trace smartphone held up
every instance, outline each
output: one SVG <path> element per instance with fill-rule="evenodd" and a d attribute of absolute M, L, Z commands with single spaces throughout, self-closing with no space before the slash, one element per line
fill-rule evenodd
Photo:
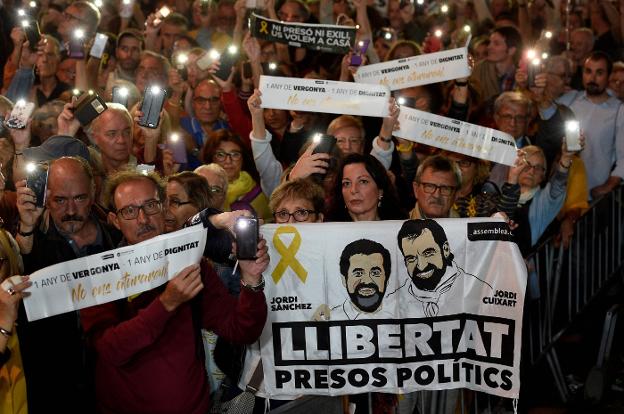
<path fill-rule="evenodd" d="M 143 114 L 139 121 L 139 125 L 147 128 L 156 129 L 160 122 L 160 114 L 164 105 L 167 93 L 166 90 L 158 85 L 148 85 L 145 89 L 143 103 L 141 107 Z"/>
<path fill-rule="evenodd" d="M 234 231 L 236 242 L 237 251 L 236 252 L 237 259 L 244 260 L 255 260 L 257 257 L 257 248 L 259 240 L 259 223 L 257 218 L 247 217 L 239 217 L 236 221 L 234 227 Z"/>

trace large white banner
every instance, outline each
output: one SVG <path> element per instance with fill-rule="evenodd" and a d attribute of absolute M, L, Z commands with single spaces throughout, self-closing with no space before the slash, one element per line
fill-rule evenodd
<path fill-rule="evenodd" d="M 261 228 L 264 238 L 269 241 L 270 267 L 265 273 L 268 319 L 261 337 L 259 351 L 264 368 L 264 380 L 261 394 L 277 398 L 293 398 L 302 394 L 337 395 L 367 392 L 405 393 L 423 389 L 434 390 L 464 387 L 505 397 L 517 397 L 520 385 L 521 324 L 526 278 L 525 264 L 506 224 L 501 219 L 458 219 L 281 225 L 266 225 Z M 248 380 L 260 357 L 251 350 L 245 362 L 244 381 Z"/>
<path fill-rule="evenodd" d="M 260 79 L 259 89 L 262 93 L 262 107 L 278 109 L 355 115 L 379 117 L 388 116 L 390 92 L 387 87 L 379 85 L 369 85 L 335 81 L 267 76 L 262 75 Z"/>
<path fill-rule="evenodd" d="M 401 105 L 398 121 L 401 128 L 392 133 L 397 137 L 431 146 L 506 165 L 513 166 L 517 155 L 517 150 L 514 137 L 501 131 L 418 110 Z"/>
<path fill-rule="evenodd" d="M 355 82 L 360 83 L 385 85 L 393 91 L 410 87 L 440 82 L 469 76 L 471 72 L 469 65 L 467 47 L 426 54 L 380 63 L 362 66 L 357 71 L 354 77 Z"/>
<path fill-rule="evenodd" d="M 47 267 L 31 274 L 32 285 L 27 291 L 31 294 L 24 298 L 24 303 L 29 321 L 31 321 L 116 300 L 138 294 L 162 285 L 184 268 L 201 260 L 206 242 L 206 229 L 199 224 L 176 232 L 159 236 L 141 243 L 61 263 Z"/>

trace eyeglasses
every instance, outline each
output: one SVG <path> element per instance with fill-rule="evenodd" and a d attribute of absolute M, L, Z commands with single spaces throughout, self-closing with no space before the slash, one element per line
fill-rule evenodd
<path fill-rule="evenodd" d="M 127 206 L 117 210 L 116 214 L 121 216 L 125 220 L 131 220 L 137 218 L 140 210 L 143 210 L 144 214 L 149 216 L 157 214 L 162 211 L 162 203 L 158 200 L 153 199 L 147 201 L 142 205 L 138 206 L 132 205 Z"/>
<path fill-rule="evenodd" d="M 220 194 L 224 193 L 224 189 L 222 187 L 218 186 L 214 185 L 216 186 L 209 186 L 209 191 L 212 193 L 216 194 Z"/>
<path fill-rule="evenodd" d="M 337 138 L 337 144 L 342 145 L 347 144 L 347 143 L 352 146 L 361 144 L 363 140 L 361 139 L 363 138 L 355 137 L 344 137 L 340 138 Z"/>
<path fill-rule="evenodd" d="M 316 211 L 312 210 L 303 209 L 299 209 L 292 213 L 287 210 L 281 210 L 274 213 L 273 215 L 277 223 L 284 223 L 288 222 L 291 216 L 293 217 L 295 221 L 300 222 L 304 222 L 308 220 L 310 214 L 316 214 Z"/>
<path fill-rule="evenodd" d="M 82 18 L 68 12 L 64 11 L 62 14 L 62 15 L 65 20 L 69 20 L 71 19 L 84 23 L 86 23 L 85 19 Z"/>
<path fill-rule="evenodd" d="M 243 154 L 239 151 L 226 152 L 224 151 L 217 151 L 214 157 L 216 161 L 225 161 L 227 157 L 230 157 L 232 161 L 237 161 L 241 159 Z"/>
<path fill-rule="evenodd" d="M 510 122 L 513 120 L 517 123 L 522 123 L 526 121 L 528 117 L 527 115 L 514 115 L 516 116 L 509 114 L 498 114 L 498 117 L 502 120 L 506 122 Z"/>
<path fill-rule="evenodd" d="M 168 198 L 165 203 L 166 207 L 171 207 L 175 209 L 177 209 L 184 205 L 191 204 L 193 203 L 190 201 L 181 201 L 176 198 Z"/>
<path fill-rule="evenodd" d="M 418 184 L 422 186 L 424 192 L 428 194 L 434 194 L 439 188 L 440 194 L 444 196 L 448 196 L 452 194 L 456 190 L 456 186 L 439 185 L 431 183 L 419 182 Z"/>
<path fill-rule="evenodd" d="M 537 164 L 531 164 L 528 160 L 524 159 L 524 161 L 527 166 L 526 168 L 527 170 L 531 170 L 531 169 L 537 172 L 542 172 L 542 173 L 546 171 L 546 169 L 543 165 Z"/>
<path fill-rule="evenodd" d="M 473 165 L 473 161 L 464 159 L 460 160 L 456 160 L 454 161 L 459 167 L 466 168 L 471 167 L 469 166 Z"/>
<path fill-rule="evenodd" d="M 193 102 L 199 105 L 213 104 L 214 105 L 220 103 L 220 97 L 218 96 L 206 97 L 198 96 L 193 98 Z"/>

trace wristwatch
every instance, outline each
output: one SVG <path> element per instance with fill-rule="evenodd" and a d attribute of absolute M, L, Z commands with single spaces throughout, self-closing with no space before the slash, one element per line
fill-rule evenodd
<path fill-rule="evenodd" d="M 392 142 L 392 136 L 388 137 L 390 138 L 385 138 L 380 135 L 377 137 L 382 141 L 386 143 L 388 143 Z"/>
<path fill-rule="evenodd" d="M 262 292 L 265 286 L 265 281 L 263 276 L 261 276 L 261 278 L 260 282 L 256 285 L 252 285 L 246 284 L 241 278 L 241 285 L 242 287 L 250 290 L 253 292 Z"/>

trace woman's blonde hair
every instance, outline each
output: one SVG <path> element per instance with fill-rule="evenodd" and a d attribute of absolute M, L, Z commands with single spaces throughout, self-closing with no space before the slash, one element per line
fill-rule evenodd
<path fill-rule="evenodd" d="M 0 245 L 5 253 L 9 262 L 10 268 L 10 272 L 9 276 L 22 274 L 23 270 L 23 263 L 18 244 L 10 233 L 4 229 L 0 229 Z"/>

